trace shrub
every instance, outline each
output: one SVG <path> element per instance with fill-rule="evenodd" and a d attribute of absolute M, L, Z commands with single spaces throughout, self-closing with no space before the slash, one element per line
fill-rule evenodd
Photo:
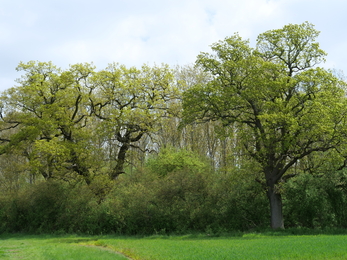
<path fill-rule="evenodd" d="M 333 226 L 336 224 L 335 218 L 327 190 L 328 186 L 329 186 L 324 177 L 319 177 L 308 174 L 301 174 L 290 180 L 284 185 L 284 214 L 286 221 L 288 227 L 298 227 L 315 228 Z"/>

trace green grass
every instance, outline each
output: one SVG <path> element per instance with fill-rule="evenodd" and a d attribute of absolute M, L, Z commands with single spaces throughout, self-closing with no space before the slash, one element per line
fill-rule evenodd
<path fill-rule="evenodd" d="M 112 238 L 102 239 L 97 242 L 105 244 L 114 249 L 136 259 L 151 260 L 174 260 L 178 259 L 183 260 L 192 260 L 197 259 L 201 260 L 208 259 L 347 259 L 347 236 L 320 235 L 316 236 L 266 236 L 250 234 L 242 237 L 198 238 L 181 237 L 163 238 L 148 238 L 136 239 L 130 238 L 126 239 L 122 238 Z"/>
<path fill-rule="evenodd" d="M 0 243 L 0 259 L 19 259 L 42 260 L 71 260 L 75 259 L 88 260 L 95 260 L 100 259 L 111 260 L 125 260 L 127 258 L 103 247 L 82 246 L 81 244 L 96 238 L 90 237 L 81 237 L 71 236 L 67 237 L 37 236 L 1 236 Z"/>
<path fill-rule="evenodd" d="M 194 260 L 215 259 L 219 260 L 234 259 L 329 259 L 347 259 L 347 235 L 302 235 L 298 236 L 285 234 L 246 234 L 242 236 L 211 237 L 203 235 L 171 236 L 133 237 L 105 236 L 101 237 L 89 236 L 56 236 L 0 236 L 0 259 L 65 259 L 107 259 L 127 259 L 115 252 L 120 252 L 136 260 Z"/>

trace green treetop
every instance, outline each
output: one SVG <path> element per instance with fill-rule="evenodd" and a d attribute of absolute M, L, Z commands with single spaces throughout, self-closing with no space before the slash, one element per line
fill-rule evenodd
<path fill-rule="evenodd" d="M 271 209 L 271 227 L 276 228 L 283 228 L 282 206 L 280 190 L 278 186 L 280 181 L 289 177 L 286 173 L 297 161 L 316 151 L 326 151 L 334 148 L 341 144 L 346 133 L 346 119 L 347 111 L 345 93 L 345 83 L 334 76 L 331 72 L 315 66 L 325 59 L 325 52 L 320 49 L 319 45 L 315 40 L 319 33 L 312 25 L 307 22 L 299 25 L 288 24 L 281 29 L 268 31 L 258 36 L 256 49 L 250 48 L 249 43 L 236 34 L 212 45 L 212 53 L 202 53 L 198 56 L 196 64 L 211 74 L 213 78 L 208 84 L 197 85 L 186 92 L 184 97 L 185 121 L 189 123 L 195 121 L 220 120 L 226 128 L 232 126 L 236 129 L 238 137 L 248 154 L 259 163 L 263 172 L 265 186 Z"/>

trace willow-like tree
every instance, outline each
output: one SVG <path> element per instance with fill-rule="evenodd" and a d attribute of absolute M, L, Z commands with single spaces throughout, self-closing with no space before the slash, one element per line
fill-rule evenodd
<path fill-rule="evenodd" d="M 306 22 L 298 25 L 289 24 L 280 29 L 268 31 L 258 36 L 256 48 L 251 48 L 248 41 L 244 40 L 236 34 L 212 45 L 212 53 L 200 53 L 195 64 L 210 73 L 213 78 L 208 84 L 196 85 L 185 93 L 183 106 L 186 123 L 197 122 L 203 122 L 207 120 L 220 120 L 226 128 L 231 126 L 235 128 L 240 142 L 250 157 L 254 159 L 260 166 L 263 172 L 263 183 L 270 203 L 271 221 L 271 228 L 284 228 L 280 187 L 280 183 L 292 176 L 289 170 L 299 160 L 317 151 L 323 152 L 335 148 L 342 143 L 346 132 L 346 124 L 347 114 L 345 92 L 345 83 L 337 78 L 329 71 L 316 66 L 323 61 L 326 54 L 315 40 L 319 34 L 312 24 Z"/>

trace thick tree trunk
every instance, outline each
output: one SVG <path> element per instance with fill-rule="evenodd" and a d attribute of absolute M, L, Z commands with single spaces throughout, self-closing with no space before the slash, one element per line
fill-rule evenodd
<path fill-rule="evenodd" d="M 111 179 L 113 180 L 117 179 L 119 175 L 124 173 L 124 166 L 126 159 L 126 154 L 129 149 L 130 145 L 129 143 L 123 143 L 119 151 L 117 158 L 117 163 L 114 169 L 111 173 Z"/>
<path fill-rule="evenodd" d="M 271 228 L 274 229 L 284 229 L 284 225 L 282 209 L 282 199 L 281 195 L 277 190 L 276 192 L 275 185 L 273 184 L 268 186 L 267 194 L 270 204 L 271 224 Z"/>
<path fill-rule="evenodd" d="M 124 173 L 124 165 L 126 161 L 126 155 L 130 147 L 132 142 L 136 142 L 140 140 L 144 133 L 146 132 L 145 129 L 141 129 L 140 127 L 136 125 L 132 125 L 127 128 L 123 136 L 119 130 L 116 134 L 117 140 L 122 144 L 118 153 L 117 158 L 117 163 L 115 167 L 111 173 L 110 174 L 110 178 L 113 180 L 117 179 L 119 175 Z M 131 137 L 131 135 L 137 133 L 136 137 Z"/>

